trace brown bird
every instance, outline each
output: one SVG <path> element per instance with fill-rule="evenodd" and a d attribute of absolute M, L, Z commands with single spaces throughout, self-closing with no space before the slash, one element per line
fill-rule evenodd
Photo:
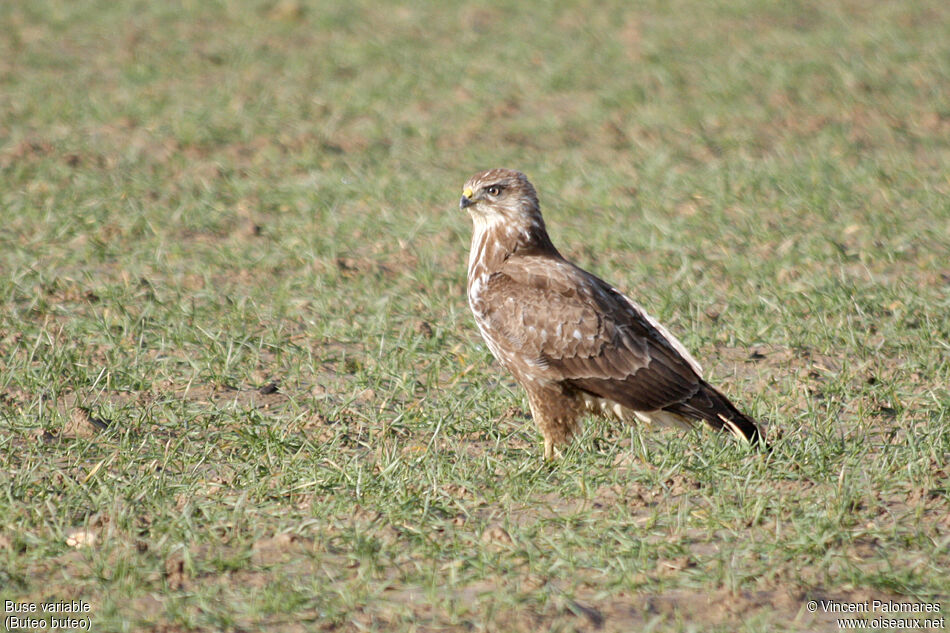
<path fill-rule="evenodd" d="M 476 323 L 491 352 L 526 390 L 532 415 L 543 437 L 545 459 L 553 458 L 555 446 L 569 441 L 578 432 L 581 418 L 587 411 L 628 422 L 643 421 L 691 428 L 698 420 L 717 430 L 725 429 L 751 444 L 760 444 L 761 435 L 755 421 L 732 404 L 729 399 L 703 379 L 701 367 L 679 341 L 632 300 L 606 282 L 565 260 L 554 246 L 546 230 L 535 189 L 523 173 L 506 169 L 493 169 L 475 175 L 465 184 L 459 206 L 469 212 L 475 224 L 468 267 L 468 298 Z"/>

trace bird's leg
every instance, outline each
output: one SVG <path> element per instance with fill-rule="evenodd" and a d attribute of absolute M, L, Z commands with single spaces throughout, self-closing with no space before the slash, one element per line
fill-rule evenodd
<path fill-rule="evenodd" d="M 568 442 L 576 432 L 579 413 L 576 402 L 564 394 L 560 388 L 528 389 L 528 400 L 533 419 L 544 440 L 544 460 L 549 461 L 559 458 L 560 452 L 555 446 Z"/>
<path fill-rule="evenodd" d="M 549 431 L 550 424 L 542 404 L 542 399 L 535 393 L 528 391 L 528 401 L 532 417 L 543 438 L 544 444 L 544 460 L 549 462 L 555 459 L 554 438 Z"/>

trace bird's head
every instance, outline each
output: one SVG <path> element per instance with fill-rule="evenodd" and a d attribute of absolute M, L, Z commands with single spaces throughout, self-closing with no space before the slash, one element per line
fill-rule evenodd
<path fill-rule="evenodd" d="M 518 171 L 506 169 L 493 169 L 473 175 L 465 184 L 460 202 L 460 208 L 468 211 L 477 224 L 490 224 L 503 223 L 511 227 L 529 227 L 533 225 L 543 227 L 537 195 L 535 189 L 524 174 Z"/>

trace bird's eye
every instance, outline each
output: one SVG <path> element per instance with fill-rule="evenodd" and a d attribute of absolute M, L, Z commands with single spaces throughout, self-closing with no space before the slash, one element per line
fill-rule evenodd
<path fill-rule="evenodd" d="M 501 191 L 502 191 L 503 187 L 496 185 L 490 185 L 486 190 L 488 194 L 492 196 L 496 196 L 500 195 Z"/>

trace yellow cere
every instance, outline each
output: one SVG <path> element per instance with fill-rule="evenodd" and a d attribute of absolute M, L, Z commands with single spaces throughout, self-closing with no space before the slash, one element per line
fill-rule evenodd
<path fill-rule="evenodd" d="M 462 195 L 467 198 L 472 198 L 473 194 L 473 192 L 471 188 L 466 187 L 463 191 Z"/>

